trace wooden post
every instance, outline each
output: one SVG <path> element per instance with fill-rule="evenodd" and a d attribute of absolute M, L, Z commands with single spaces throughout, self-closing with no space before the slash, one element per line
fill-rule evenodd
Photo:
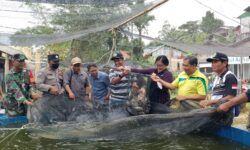
<path fill-rule="evenodd" d="M 36 52 L 35 57 L 35 76 L 37 76 L 37 74 L 41 68 L 41 54 L 38 52 Z"/>
<path fill-rule="evenodd" d="M 116 49 L 117 44 L 116 46 L 117 35 L 116 37 L 117 32 L 116 34 L 117 30 L 115 29 L 112 30 L 113 37 L 112 41 L 113 41 L 110 55 L 106 64 L 108 65 L 110 61 L 110 59 L 111 59 L 113 54 Z"/>
<path fill-rule="evenodd" d="M 5 77 L 9 71 L 9 55 L 7 54 L 5 54 L 5 58 L 6 56 L 5 60 L 5 64 L 4 69 L 5 67 L 4 73 Z"/>
<path fill-rule="evenodd" d="M 5 78 L 6 76 L 9 71 L 9 55 L 5 53 L 5 60 L 4 73 Z M 5 90 L 4 88 L 5 91 L 3 91 L 5 94 L 7 87 L 6 86 L 6 80 L 4 80 L 5 83 L 4 84 Z"/>

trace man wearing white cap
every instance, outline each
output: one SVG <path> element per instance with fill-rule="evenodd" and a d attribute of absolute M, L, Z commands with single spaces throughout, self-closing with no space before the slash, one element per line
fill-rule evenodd
<path fill-rule="evenodd" d="M 88 96 L 88 90 L 89 86 L 88 77 L 87 73 L 86 73 L 81 69 L 82 63 L 81 59 L 77 57 L 76 57 L 72 59 L 71 64 L 71 68 L 65 71 L 64 76 L 64 86 L 67 92 L 67 95 L 70 101 L 71 108 L 70 113 L 72 113 L 72 111 L 78 111 L 78 109 L 83 109 L 84 106 L 83 106 L 85 102 L 89 100 Z"/>

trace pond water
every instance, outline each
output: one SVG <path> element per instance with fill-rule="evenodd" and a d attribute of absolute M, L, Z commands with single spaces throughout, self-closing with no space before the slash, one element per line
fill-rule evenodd
<path fill-rule="evenodd" d="M 250 147 L 222 138 L 211 135 L 198 134 L 182 135 L 173 135 L 150 139 L 127 140 L 119 141 L 104 141 L 106 140 L 98 141 L 64 140 L 55 140 L 40 138 L 36 138 L 32 137 L 24 130 L 19 132 L 11 131 L 0 131 L 0 138 L 1 142 L 0 145 L 0 149 L 9 150 L 13 150 L 17 149 L 24 150 L 28 149 L 29 150 L 53 150 L 57 149 L 64 150 L 124 150 L 169 150 L 214 150 L 245 150 L 250 149 Z M 4 140 L 2 139 L 11 134 L 13 135 Z"/>

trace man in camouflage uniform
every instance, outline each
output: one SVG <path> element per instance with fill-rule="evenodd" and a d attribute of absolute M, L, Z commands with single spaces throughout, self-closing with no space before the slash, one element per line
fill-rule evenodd
<path fill-rule="evenodd" d="M 51 123 L 57 121 L 65 121 L 68 111 L 68 107 L 65 99 L 63 95 L 64 93 L 63 85 L 62 81 L 63 81 L 62 73 L 59 69 L 59 55 L 57 54 L 52 54 L 48 55 L 48 67 L 44 68 L 42 68 L 38 74 L 37 79 L 37 89 L 43 92 L 43 97 L 32 106 L 28 116 L 29 122 L 31 122 L 46 123 L 44 124 Z"/>
<path fill-rule="evenodd" d="M 28 78 L 24 69 L 25 61 L 26 57 L 22 54 L 15 54 L 13 57 L 13 67 L 7 75 L 6 78 L 6 83 L 7 91 L 4 99 L 6 108 L 6 111 L 9 116 L 24 115 L 26 115 L 26 105 L 32 105 L 33 102 L 31 98 L 32 98 L 31 90 L 29 80 L 29 76 Z"/>

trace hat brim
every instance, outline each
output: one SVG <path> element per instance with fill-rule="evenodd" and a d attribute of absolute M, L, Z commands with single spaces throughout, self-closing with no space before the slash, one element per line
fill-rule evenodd
<path fill-rule="evenodd" d="M 51 59 L 48 61 L 59 61 L 59 59 Z"/>
<path fill-rule="evenodd" d="M 122 57 L 112 57 L 111 60 L 120 59 L 125 59 Z"/>
<path fill-rule="evenodd" d="M 206 62 L 207 61 L 208 62 L 212 62 L 213 60 L 213 58 L 207 58 Z"/>
<path fill-rule="evenodd" d="M 79 64 L 83 64 L 80 62 L 74 62 L 76 63 L 72 63 L 72 65 Z"/>
<path fill-rule="evenodd" d="M 212 62 L 214 60 L 221 60 L 217 58 L 209 58 L 208 57 L 207 62 Z"/>

